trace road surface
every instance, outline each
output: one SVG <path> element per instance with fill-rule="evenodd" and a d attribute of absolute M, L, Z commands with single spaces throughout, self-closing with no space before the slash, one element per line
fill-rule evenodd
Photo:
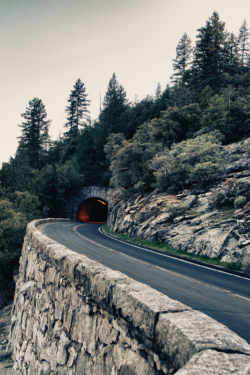
<path fill-rule="evenodd" d="M 84 255 L 112 269 L 117 270 L 140 282 L 147 284 L 166 295 L 208 315 L 228 327 L 250 343 L 250 279 L 244 278 L 212 269 L 207 267 L 198 265 L 149 250 L 137 245 L 125 243 L 119 239 L 115 239 L 102 232 L 102 224 L 86 224 L 78 222 L 63 222 L 49 224 L 39 227 L 42 232 L 59 243 L 76 252 Z"/>

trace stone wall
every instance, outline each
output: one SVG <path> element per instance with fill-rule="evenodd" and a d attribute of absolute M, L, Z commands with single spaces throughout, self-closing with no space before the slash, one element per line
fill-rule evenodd
<path fill-rule="evenodd" d="M 36 375 L 113 375 L 210 374 L 250 374 L 250 346 L 242 339 L 226 327 L 200 312 L 195 311 L 179 302 L 171 299 L 146 285 L 137 282 L 118 271 L 114 271 L 82 255 L 77 254 L 43 235 L 37 227 L 39 224 L 51 222 L 52 219 L 31 222 L 28 226 L 20 261 L 20 272 L 16 287 L 11 329 L 13 348 L 14 367 L 18 374 Z"/>
<path fill-rule="evenodd" d="M 112 202 L 112 198 L 114 191 L 115 190 L 110 188 L 104 187 L 92 186 L 88 186 L 82 188 L 77 195 L 74 195 L 67 197 L 64 209 L 64 213 L 66 217 L 72 220 L 77 220 L 77 216 L 78 210 L 80 206 L 86 199 L 91 198 L 98 198 L 102 199 L 109 204 L 113 203 Z"/>

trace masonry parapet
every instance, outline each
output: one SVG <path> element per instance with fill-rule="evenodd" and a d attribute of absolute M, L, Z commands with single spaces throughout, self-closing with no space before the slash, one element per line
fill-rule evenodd
<path fill-rule="evenodd" d="M 84 256 L 74 252 L 43 235 L 39 229 L 39 225 L 61 220 L 46 219 L 32 222 L 28 224 L 21 257 L 19 278 L 17 282 L 13 311 L 11 331 L 15 368 L 19 374 L 31 375 L 35 374 L 44 375 L 86 374 L 93 375 L 110 374 L 114 375 L 209 374 L 250 374 L 250 347 L 247 342 L 226 327 L 204 314 L 168 297 L 144 284 L 138 282 L 117 271 L 112 270 Z"/>

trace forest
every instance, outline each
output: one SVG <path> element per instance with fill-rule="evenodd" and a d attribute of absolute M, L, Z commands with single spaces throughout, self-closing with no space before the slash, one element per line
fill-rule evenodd
<path fill-rule="evenodd" d="M 49 129 L 51 122 L 47 117 L 46 109 L 41 99 L 36 97 L 30 100 L 22 115 L 21 134 L 15 156 L 2 165 L 0 172 L 0 291 L 2 295 L 0 304 L 9 299 L 13 292 L 13 273 L 17 267 L 26 226 L 29 221 L 42 216 L 42 207 L 49 206 L 49 217 L 63 217 L 65 198 L 83 186 L 91 185 L 108 186 L 121 189 L 123 200 L 138 192 L 147 193 L 156 188 L 160 191 L 174 194 L 191 186 L 205 189 L 223 176 L 222 146 L 234 142 L 250 137 L 250 33 L 245 19 L 242 24 L 237 35 L 226 30 L 226 25 L 220 18 L 218 12 L 214 12 L 204 25 L 198 29 L 194 44 L 185 32 L 176 47 L 176 55 L 173 61 L 173 74 L 164 90 L 158 83 L 154 97 L 149 95 L 139 101 L 129 102 L 125 89 L 119 82 L 114 72 L 109 81 L 98 119 L 93 122 L 89 115 L 89 101 L 85 85 L 81 79 L 77 79 L 68 97 L 65 112 L 65 124 L 62 124 L 63 133 L 55 142 L 50 139 Z"/>

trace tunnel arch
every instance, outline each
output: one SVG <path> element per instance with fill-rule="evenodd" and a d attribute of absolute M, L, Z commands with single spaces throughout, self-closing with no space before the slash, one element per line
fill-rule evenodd
<path fill-rule="evenodd" d="M 79 209 L 88 198 L 96 198 L 106 202 L 109 206 L 112 205 L 115 195 L 115 190 L 111 188 L 100 186 L 92 185 L 83 187 L 77 192 L 73 194 L 66 197 L 64 209 L 64 216 L 74 221 L 78 220 Z"/>
<path fill-rule="evenodd" d="M 106 223 L 107 219 L 108 209 L 108 204 L 104 199 L 96 197 L 92 197 L 87 199 L 79 206 L 77 214 L 77 220 L 82 222 L 95 223 Z"/>

